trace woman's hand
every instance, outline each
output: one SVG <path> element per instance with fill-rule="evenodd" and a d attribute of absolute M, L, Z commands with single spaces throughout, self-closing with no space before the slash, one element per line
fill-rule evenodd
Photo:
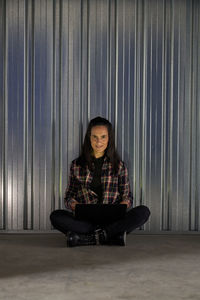
<path fill-rule="evenodd" d="M 78 203 L 75 199 L 72 204 L 71 202 L 71 208 L 74 212 L 76 205 L 77 203 L 78 205 Z"/>
<path fill-rule="evenodd" d="M 119 203 L 122 204 L 126 204 L 128 208 L 128 203 L 126 201 L 122 201 L 122 202 Z"/>

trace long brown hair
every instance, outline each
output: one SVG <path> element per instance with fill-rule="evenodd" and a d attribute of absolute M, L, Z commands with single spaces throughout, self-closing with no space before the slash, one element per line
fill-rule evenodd
<path fill-rule="evenodd" d="M 92 128 L 96 126 L 105 126 L 107 127 L 109 139 L 107 149 L 106 147 L 105 153 L 112 165 L 114 170 L 114 173 L 117 173 L 119 164 L 120 158 L 115 148 L 115 143 L 114 132 L 112 126 L 112 124 L 106 119 L 99 116 L 91 120 L 88 126 L 82 147 L 81 153 L 77 161 L 77 163 L 83 167 L 87 165 L 88 165 L 89 169 L 92 169 L 92 162 L 93 158 L 92 153 L 93 151 L 90 140 L 91 132 Z"/>

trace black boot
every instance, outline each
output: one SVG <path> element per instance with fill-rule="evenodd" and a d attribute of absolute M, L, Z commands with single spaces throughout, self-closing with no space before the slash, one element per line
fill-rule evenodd
<path fill-rule="evenodd" d="M 122 233 L 121 233 L 113 237 L 109 240 L 110 245 L 113 245 L 126 246 L 126 232 Z"/>
<path fill-rule="evenodd" d="M 98 230 L 98 235 L 99 243 L 102 245 L 114 245 L 125 246 L 126 244 L 126 232 L 124 232 L 112 237 L 108 237 L 108 236 L 105 230 Z"/>
<path fill-rule="evenodd" d="M 86 245 L 96 245 L 96 239 L 95 234 L 80 234 L 72 232 L 68 232 L 67 235 L 67 247 L 83 246 Z"/>

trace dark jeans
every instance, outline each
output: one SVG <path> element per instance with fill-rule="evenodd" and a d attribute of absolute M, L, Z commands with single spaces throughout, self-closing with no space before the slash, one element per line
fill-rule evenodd
<path fill-rule="evenodd" d="M 125 218 L 113 223 L 104 226 L 104 228 L 110 237 L 126 231 L 128 233 L 141 226 L 147 221 L 150 215 L 150 211 L 149 211 L 148 207 L 142 205 L 133 208 L 127 211 Z M 72 231 L 78 233 L 92 233 L 97 229 L 96 225 L 86 221 L 82 221 L 76 220 L 71 212 L 64 210 L 56 210 L 51 213 L 50 218 L 53 227 L 65 234 L 69 231 Z"/>

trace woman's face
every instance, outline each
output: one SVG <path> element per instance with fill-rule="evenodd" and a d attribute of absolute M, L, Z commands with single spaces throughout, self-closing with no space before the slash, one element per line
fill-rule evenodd
<path fill-rule="evenodd" d="M 102 125 L 100 125 L 92 127 L 91 132 L 90 140 L 93 151 L 94 156 L 97 158 L 98 158 L 104 155 L 104 153 L 108 145 L 109 137 L 107 127 Z"/>

